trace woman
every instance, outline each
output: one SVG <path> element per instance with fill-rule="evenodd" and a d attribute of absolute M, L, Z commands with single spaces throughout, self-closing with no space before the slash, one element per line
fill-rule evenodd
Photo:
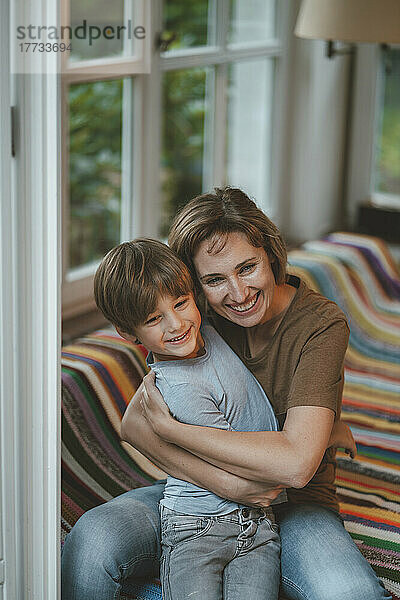
<path fill-rule="evenodd" d="M 287 488 L 289 501 L 277 514 L 282 542 L 282 588 L 287 597 L 294 600 L 378 600 L 390 597 L 345 530 L 339 515 L 334 486 L 335 463 L 333 450 L 326 451 L 335 417 L 339 416 L 343 383 L 343 362 L 348 339 L 348 327 L 344 316 L 335 304 L 308 289 L 297 277 L 286 277 L 286 251 L 278 230 L 241 190 L 228 188 L 193 199 L 178 215 L 171 229 L 170 244 L 189 267 L 208 306 L 209 317 L 222 335 L 258 379 L 269 397 L 282 428 L 281 432 L 233 432 L 187 425 L 173 421 L 149 375 L 132 401 L 123 421 L 122 436 L 170 474 L 209 489 L 218 495 L 246 504 L 267 505 L 283 486 Z M 130 578 L 157 574 L 160 549 L 158 502 L 162 494 L 162 483 L 132 491 L 86 513 L 68 536 L 63 557 L 63 599 L 117 599 Z"/>

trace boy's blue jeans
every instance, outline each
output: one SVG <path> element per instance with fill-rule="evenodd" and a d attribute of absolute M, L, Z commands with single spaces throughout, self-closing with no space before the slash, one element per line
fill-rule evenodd
<path fill-rule="evenodd" d="M 129 578 L 149 579 L 158 575 L 161 550 L 161 536 L 158 504 L 163 494 L 163 481 L 152 486 L 130 491 L 85 513 L 79 520 L 66 539 L 62 560 L 62 600 L 115 600 L 120 598 L 121 591 L 129 591 Z M 386 592 L 370 566 L 361 554 L 346 531 L 339 516 L 334 512 L 316 505 L 309 504 L 290 507 L 278 517 L 281 541 L 281 566 L 282 588 L 286 596 L 292 600 L 386 600 L 392 597 Z"/>
<path fill-rule="evenodd" d="M 211 600 L 278 600 L 280 577 L 280 542 L 276 524 L 271 523 L 272 512 L 254 508 L 244 508 L 225 515 L 201 517 L 181 514 L 161 506 L 162 555 L 161 562 L 161 578 L 164 600 L 206 599 Z"/>

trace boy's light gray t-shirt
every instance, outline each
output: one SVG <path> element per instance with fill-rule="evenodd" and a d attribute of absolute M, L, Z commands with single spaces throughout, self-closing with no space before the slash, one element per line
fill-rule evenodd
<path fill-rule="evenodd" d="M 206 322 L 200 327 L 205 345 L 205 354 L 197 358 L 181 360 L 162 361 L 154 363 L 150 352 L 147 362 L 156 375 L 156 384 L 174 417 L 183 423 L 242 431 L 278 431 L 278 424 L 271 405 L 259 383 L 233 351 L 211 325 Z M 163 499 L 161 503 L 168 508 L 185 514 L 198 515 L 220 515 L 229 513 L 238 508 L 238 504 L 219 497 L 211 492 L 195 485 L 172 477 L 168 477 Z"/>

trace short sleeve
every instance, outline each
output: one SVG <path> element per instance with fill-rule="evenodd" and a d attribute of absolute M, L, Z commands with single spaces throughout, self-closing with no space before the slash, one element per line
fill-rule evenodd
<path fill-rule="evenodd" d="M 228 430 L 232 429 L 223 412 L 220 411 L 215 400 L 211 396 L 208 390 L 194 384 L 184 384 L 171 385 L 169 397 L 167 403 L 173 416 L 178 420 L 184 423 L 188 424 L 213 427 Z"/>
<path fill-rule="evenodd" d="M 336 414 L 340 414 L 344 377 L 344 358 L 348 343 L 349 335 L 349 328 L 344 319 L 340 319 L 320 327 L 306 342 L 303 346 L 290 388 L 287 407 L 290 408 L 300 406 L 318 406 L 332 409 Z"/>

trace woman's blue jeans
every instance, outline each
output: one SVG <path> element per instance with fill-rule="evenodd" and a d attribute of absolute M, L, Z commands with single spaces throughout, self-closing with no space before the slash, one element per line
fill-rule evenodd
<path fill-rule="evenodd" d="M 62 555 L 62 600 L 117 600 L 123 591 L 129 591 L 129 579 L 148 579 L 158 576 L 161 551 L 160 534 L 160 522 L 158 504 L 162 496 L 164 484 L 160 482 L 152 486 L 130 491 L 84 514 L 67 537 Z M 363 557 L 346 531 L 339 516 L 334 512 L 316 505 L 295 505 L 282 512 L 278 519 L 282 546 L 281 563 L 283 592 L 291 600 L 387 600 L 392 597 L 385 590 L 368 563 Z"/>

